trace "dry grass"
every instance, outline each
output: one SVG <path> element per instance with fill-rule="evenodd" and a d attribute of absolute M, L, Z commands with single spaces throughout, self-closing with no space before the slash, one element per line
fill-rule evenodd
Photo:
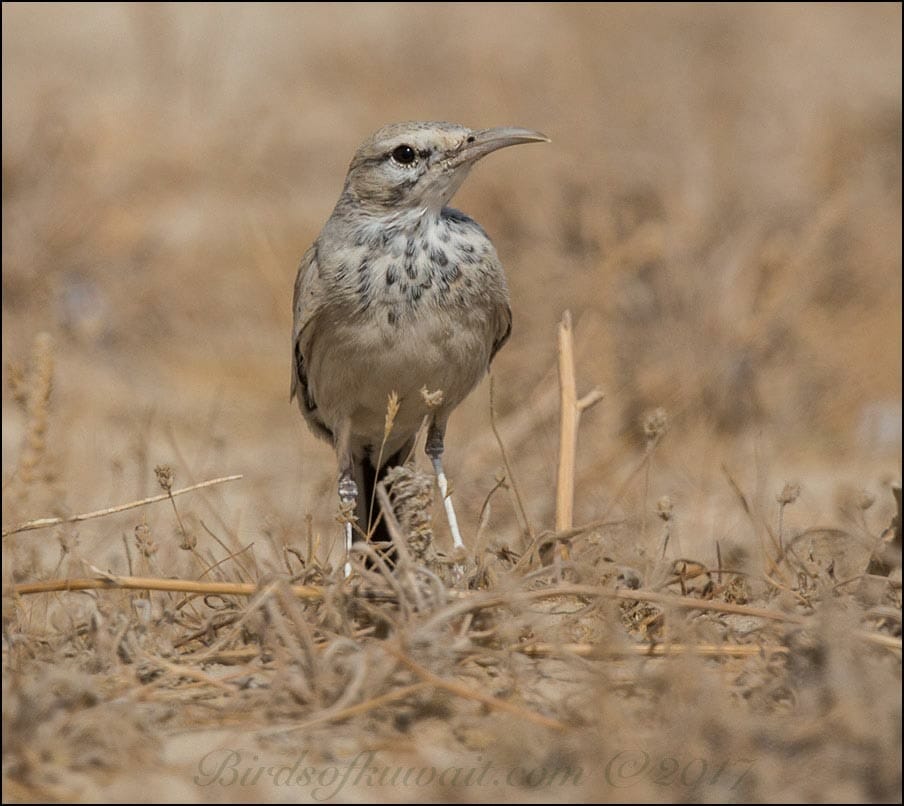
<path fill-rule="evenodd" d="M 3 6 L 3 800 L 486 800 L 899 801 L 901 797 L 901 569 L 890 486 L 901 474 L 901 16 L 900 5 L 628 6 L 561 5 L 159 6 Z M 333 459 L 287 403 L 291 288 L 296 263 L 329 213 L 355 145 L 384 122 L 416 118 L 538 127 L 554 144 L 495 156 L 471 176 L 455 201 L 491 233 L 510 277 L 516 328 L 487 382 L 452 417 L 446 460 L 469 556 L 451 558 L 440 503 L 418 472 L 403 473 L 381 497 L 398 544 L 398 572 L 375 565 L 344 580 Z M 572 416 L 559 420 L 556 329 L 566 308 L 574 314 Z M 54 524 L 6 535 L 14 525 L 48 517 Z"/>

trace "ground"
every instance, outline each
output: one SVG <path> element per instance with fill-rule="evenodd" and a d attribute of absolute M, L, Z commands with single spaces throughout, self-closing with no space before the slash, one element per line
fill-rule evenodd
<path fill-rule="evenodd" d="M 48 5 L 3 4 L 3 526 L 85 513 L 236 474 L 242 478 L 106 516 L 3 536 L 3 788 L 6 801 L 483 800 L 899 801 L 901 797 L 901 575 L 892 522 L 901 467 L 901 6 L 896 4 L 715 6 L 534 4 Z M 449 559 L 448 531 L 428 481 L 399 513 L 403 532 L 431 529 L 428 551 L 394 576 L 368 571 L 343 579 L 334 458 L 288 402 L 292 287 L 297 263 L 330 213 L 356 145 L 384 123 L 411 119 L 531 127 L 549 135 L 550 145 L 500 151 L 475 169 L 454 200 L 490 233 L 508 273 L 515 327 L 488 380 L 451 417 L 445 457 L 469 556 Z M 578 395 L 598 387 L 605 397 L 581 416 L 574 474 L 575 528 L 555 536 L 559 422 L 556 329 L 566 309 L 573 314 Z M 107 579 L 104 589 L 30 593 L 14 587 L 51 579 Z M 124 576 L 186 581 L 180 593 L 122 587 Z M 249 586 L 200 596 L 190 591 L 200 581 Z"/>

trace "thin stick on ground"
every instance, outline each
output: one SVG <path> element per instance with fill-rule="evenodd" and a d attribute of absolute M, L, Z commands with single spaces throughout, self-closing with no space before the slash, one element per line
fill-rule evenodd
<path fill-rule="evenodd" d="M 424 603 L 419 589 L 412 573 L 413 563 L 404 534 L 393 509 L 385 484 L 381 481 L 376 484 L 374 491 L 382 511 L 387 529 L 389 533 L 398 558 L 397 566 L 399 573 L 403 575 L 414 598 L 417 609 L 423 609 Z"/>
<path fill-rule="evenodd" d="M 615 520 L 595 520 L 560 532 L 556 532 L 555 537 L 556 540 L 569 540 L 591 531 L 625 524 L 625 519 L 617 519 Z"/>
<path fill-rule="evenodd" d="M 536 535 L 528 516 L 516 481 L 496 421 L 495 396 L 495 387 L 494 378 L 491 373 L 490 380 L 490 415 L 491 427 L 500 450 L 507 477 L 510 482 L 517 503 L 517 507 L 524 529 L 532 541 Z"/>
<path fill-rule="evenodd" d="M 230 560 L 234 560 L 239 555 L 251 549 L 255 544 L 252 542 L 223 558 L 207 566 L 203 572 L 198 576 L 199 580 L 219 567 Z"/>
<path fill-rule="evenodd" d="M 404 534 L 396 516 L 384 482 L 380 481 L 374 486 L 374 494 L 380 505 L 384 518 L 385 524 L 399 558 L 398 566 L 411 567 L 412 561 Z"/>
<path fill-rule="evenodd" d="M 558 327 L 558 361 L 560 396 L 560 445 L 557 478 L 556 509 L 556 533 L 569 531 L 573 526 L 573 517 L 577 436 L 581 413 L 604 398 L 601 390 L 595 389 L 579 400 L 577 394 L 573 331 L 571 312 L 566 310 Z M 568 548 L 562 542 L 558 547 L 562 560 L 568 560 Z"/>
<path fill-rule="evenodd" d="M 561 596 L 569 596 L 653 602 L 668 607 L 743 615 L 796 624 L 806 624 L 808 619 L 804 616 L 763 608 L 677 596 L 647 590 L 621 589 L 616 590 L 588 585 L 560 585 L 529 591 L 513 591 L 495 594 L 470 594 L 434 614 L 420 629 L 426 634 L 438 628 L 442 622 L 462 616 L 471 611 L 494 607 L 507 606 Z"/>
<path fill-rule="evenodd" d="M 173 678 L 187 677 L 195 681 L 221 690 L 231 695 L 236 693 L 237 686 L 225 683 L 201 671 L 185 664 L 177 664 L 146 652 L 140 652 L 139 656 L 146 662 L 164 671 L 166 675 L 137 690 L 136 699 L 140 701 L 147 700 L 156 688 L 162 687 L 171 684 Z"/>
<path fill-rule="evenodd" d="M 787 585 L 788 579 L 779 564 L 784 553 L 780 547 L 778 539 L 767 522 L 761 520 L 757 517 L 746 496 L 726 465 L 722 462 L 721 467 L 722 472 L 752 525 L 755 533 L 760 543 L 763 558 L 768 567 L 768 574 L 776 573 Z M 764 528 L 779 559 L 774 559 L 761 535 Z"/>
<path fill-rule="evenodd" d="M 565 311 L 558 327 L 558 361 L 560 396 L 560 431 L 559 458 L 557 476 L 556 511 L 556 531 L 561 532 L 570 529 L 573 525 L 574 479 L 578 413 L 577 408 L 576 377 L 574 362 L 572 321 L 570 311 Z M 563 559 L 567 559 L 567 548 L 562 544 L 561 551 Z"/>
<path fill-rule="evenodd" d="M 391 691 L 337 711 L 325 713 L 299 724 L 278 726 L 262 731 L 258 734 L 264 736 L 284 733 L 307 729 L 316 725 L 344 720 L 375 709 L 388 703 L 402 699 L 431 687 L 431 683 L 424 681 L 401 687 Z"/>
<path fill-rule="evenodd" d="M 242 548 L 236 549 L 230 549 L 220 537 L 208 527 L 204 521 L 199 518 L 199 523 L 204 530 L 223 550 L 227 552 L 227 556 L 220 562 L 224 562 L 228 560 L 233 560 L 235 567 L 248 579 L 254 578 L 252 573 L 236 558 L 243 553 L 252 547 L 255 543 L 251 543 Z"/>
<path fill-rule="evenodd" d="M 398 413 L 400 406 L 397 392 L 394 391 L 389 394 L 387 401 L 387 407 L 384 422 L 384 431 L 377 458 L 376 469 L 379 470 L 382 465 L 383 456 L 386 443 L 391 433 L 394 426 L 394 421 Z M 367 512 L 368 524 L 373 517 L 376 494 L 376 486 L 372 492 L 370 500 L 367 504 L 368 508 Z M 376 529 L 376 522 L 372 527 Z"/>
<path fill-rule="evenodd" d="M 239 474 L 206 481 L 177 490 L 172 491 L 140 500 L 66 518 L 57 517 L 37 519 L 16 525 L 2 531 L 2 537 L 5 538 L 11 535 L 68 523 L 74 523 L 118 513 L 149 504 L 171 499 L 173 497 L 218 484 L 242 479 L 243 475 Z"/>
<path fill-rule="evenodd" d="M 499 489 L 505 485 L 506 480 L 505 476 L 500 474 L 494 485 L 487 494 L 481 507 L 478 519 L 478 524 L 477 533 L 474 544 L 473 556 L 477 557 L 481 557 L 483 553 L 482 537 L 488 523 L 492 497 Z"/>
<path fill-rule="evenodd" d="M 555 384 L 550 382 L 555 374 L 555 368 L 551 367 L 538 382 L 538 388 L 534 394 L 522 401 L 516 409 L 503 418 L 497 418 L 497 428 L 506 435 L 508 447 L 514 450 L 525 444 L 554 417 L 559 396 Z M 496 462 L 497 446 L 490 440 L 482 440 L 473 446 L 472 462 L 477 466 Z"/>
<path fill-rule="evenodd" d="M 495 710 L 503 711 L 541 726 L 561 731 L 566 730 L 568 726 L 559 721 L 542 715 L 504 700 L 481 693 L 466 685 L 440 677 L 419 664 L 402 651 L 386 643 L 383 648 L 390 654 L 406 666 L 425 682 L 438 688 L 443 689 L 459 697 L 479 702 Z"/>
<path fill-rule="evenodd" d="M 150 590 L 215 595 L 251 596 L 260 590 L 258 585 L 251 583 L 223 582 L 204 582 L 188 579 L 174 579 L 124 576 L 109 574 L 102 574 L 98 577 L 49 580 L 38 582 L 17 584 L 10 587 L 11 592 L 17 595 L 25 595 L 43 593 L 102 589 L 115 590 Z M 323 597 L 323 589 L 315 586 L 294 585 L 291 590 L 296 597 L 306 599 L 319 599 Z"/>
<path fill-rule="evenodd" d="M 801 625 L 808 623 L 808 617 L 765 608 L 675 596 L 654 591 L 623 589 L 614 590 L 586 585 L 564 585 L 529 591 L 517 591 L 495 594 L 449 591 L 449 596 L 460 600 L 441 609 L 418 629 L 429 635 L 444 622 L 478 610 L 562 596 L 607 598 L 631 601 L 646 601 L 681 609 L 698 610 L 741 615 Z M 106 589 L 156 590 L 204 595 L 214 594 L 240 596 L 252 596 L 260 592 L 261 588 L 251 583 L 201 582 L 194 580 L 118 576 L 99 572 L 99 578 L 75 578 L 11 585 L 4 593 L 24 595 L 54 592 Z M 853 631 L 857 637 L 875 644 L 898 650 L 902 648 L 902 639 L 864 630 Z M 327 591 L 325 587 L 292 585 L 289 590 L 298 598 L 313 600 L 323 599 Z M 361 598 L 380 598 L 372 594 Z"/>
<path fill-rule="evenodd" d="M 764 645 L 752 644 L 685 644 L 653 643 L 631 644 L 620 647 L 603 646 L 590 643 L 572 643 L 560 644 L 541 642 L 535 642 L 530 644 L 516 645 L 510 649 L 534 657 L 560 657 L 564 655 L 573 655 L 584 658 L 599 658 L 633 656 L 665 657 L 690 654 L 711 657 L 741 657 L 780 654 L 787 654 L 791 651 L 786 646 L 775 644 Z"/>
<path fill-rule="evenodd" d="M 647 443 L 643 456 L 638 463 L 629 473 L 612 497 L 602 515 L 602 520 L 606 520 L 611 514 L 613 510 L 625 494 L 630 486 L 641 472 L 645 470 L 651 460 L 652 455 L 662 438 L 665 432 L 661 432 L 653 436 Z"/>

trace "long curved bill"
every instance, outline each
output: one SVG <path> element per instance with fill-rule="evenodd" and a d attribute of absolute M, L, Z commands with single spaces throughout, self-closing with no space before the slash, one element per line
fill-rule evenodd
<path fill-rule="evenodd" d="M 515 127 L 498 127 L 488 129 L 472 131 L 461 148 L 449 161 L 449 167 L 455 167 L 467 163 L 471 163 L 499 149 L 514 145 L 538 142 L 551 142 L 547 136 L 537 131 Z"/>

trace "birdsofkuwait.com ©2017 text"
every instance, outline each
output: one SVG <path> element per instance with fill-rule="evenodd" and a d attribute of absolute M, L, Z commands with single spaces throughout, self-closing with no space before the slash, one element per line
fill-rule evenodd
<path fill-rule="evenodd" d="M 327 765 L 306 764 L 307 751 L 300 754 L 292 763 L 270 764 L 258 753 L 232 749 L 218 749 L 207 754 L 198 763 L 198 773 L 193 778 L 195 785 L 222 787 L 267 785 L 309 788 L 311 797 L 317 800 L 329 800 L 340 794 L 345 788 L 397 786 L 417 788 L 430 786 L 449 787 L 514 786 L 538 789 L 560 786 L 579 786 L 583 779 L 583 769 L 578 767 L 545 768 L 503 767 L 478 755 L 474 764 L 451 765 L 444 767 L 421 765 L 380 765 L 375 751 L 360 752 L 345 764 Z"/>

